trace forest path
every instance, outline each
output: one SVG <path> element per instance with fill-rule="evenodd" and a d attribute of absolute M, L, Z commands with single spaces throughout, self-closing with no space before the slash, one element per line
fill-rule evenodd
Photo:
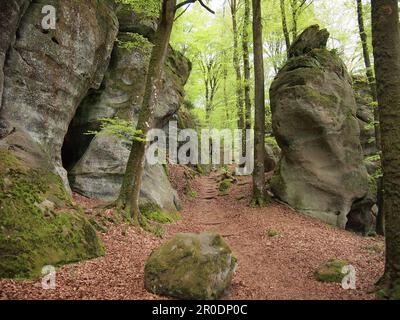
<path fill-rule="evenodd" d="M 230 299 L 373 299 L 375 295 L 367 294 L 382 271 L 383 253 L 371 253 L 370 248 L 382 246 L 382 238 L 365 238 L 323 223 L 317 220 L 300 214 L 278 203 L 274 203 L 265 208 L 252 208 L 248 206 L 251 199 L 251 177 L 237 177 L 237 181 L 225 196 L 220 196 L 218 189 L 219 177 L 217 173 L 212 173 L 208 176 L 198 176 L 192 183 L 192 188 L 197 191 L 198 197 L 194 200 L 184 199 L 183 220 L 168 227 L 168 236 L 181 232 L 215 232 L 220 234 L 227 240 L 238 260 L 238 269 L 231 288 L 225 298 Z M 357 268 L 358 290 L 346 291 L 338 284 L 327 284 L 316 281 L 313 275 L 318 266 L 331 258 L 345 259 Z M 280 235 L 273 237 L 268 236 L 268 230 L 276 231 Z"/>
<path fill-rule="evenodd" d="M 110 223 L 113 212 L 109 210 L 101 216 L 96 215 L 94 208 L 98 202 L 75 195 L 75 200 L 86 208 L 86 213 L 107 224 L 107 232 L 101 234 L 106 250 L 105 256 L 90 260 L 64 266 L 56 271 L 56 290 L 42 290 L 41 280 L 31 281 L 0 280 L 0 299 L 166 299 L 149 293 L 143 287 L 143 272 L 146 259 L 155 248 L 178 232 L 218 232 L 224 236 L 238 260 L 238 268 L 229 290 L 223 298 L 228 299 L 374 299 L 374 295 L 368 292 L 383 271 L 384 252 L 378 249 L 383 247 L 382 237 L 367 238 L 339 229 L 298 213 L 278 203 L 274 203 L 265 208 L 250 208 L 248 204 L 251 198 L 251 177 L 239 177 L 226 196 L 220 196 L 218 190 L 217 173 L 212 173 L 208 176 L 196 176 L 190 185 L 197 193 L 196 199 L 191 199 L 184 194 L 185 182 L 184 168 L 178 166 L 170 169 L 171 180 L 181 196 L 183 208 L 181 221 L 165 226 L 164 239 L 160 239 L 133 226 Z M 313 274 L 317 267 L 330 258 L 346 259 L 356 268 L 357 290 L 345 290 L 338 284 L 320 283 L 314 279 Z M 280 235 L 273 237 L 268 236 L 268 230 L 276 230 Z"/>

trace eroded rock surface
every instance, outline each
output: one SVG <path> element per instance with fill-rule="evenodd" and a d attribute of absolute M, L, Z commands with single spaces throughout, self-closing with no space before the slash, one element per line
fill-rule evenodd
<path fill-rule="evenodd" d="M 325 49 L 327 31 L 312 27 L 299 36 L 300 41 L 295 41 L 291 50 L 291 57 L 275 78 L 270 90 L 273 128 L 276 139 L 282 150 L 282 157 L 271 183 L 273 191 L 278 197 L 300 211 L 332 224 L 345 228 L 348 214 L 353 203 L 367 194 L 368 186 L 368 176 L 363 161 L 363 154 L 360 142 L 360 129 L 356 114 L 356 104 L 351 80 L 343 63 L 335 53 Z M 316 40 L 311 35 L 316 35 Z"/>
<path fill-rule="evenodd" d="M 220 298 L 230 284 L 236 268 L 236 259 L 233 255 L 230 248 L 225 242 L 220 235 L 207 233 L 200 234 L 177 234 L 170 240 L 154 251 L 150 256 L 146 263 L 145 270 L 145 285 L 146 289 L 153 293 L 175 297 L 183 299 L 192 299 L 207 300 Z"/>
<path fill-rule="evenodd" d="M 85 139 L 84 132 L 98 128 L 100 118 L 118 118 L 136 123 L 142 100 L 150 54 L 150 50 L 136 47 L 126 48 L 115 46 L 110 65 L 100 89 L 91 91 L 90 95 L 83 101 L 71 126 L 69 138 L 72 146 L 79 145 L 80 139 Z M 118 195 L 129 154 L 129 147 L 122 141 L 114 137 L 99 136 L 88 142 L 83 154 L 78 156 L 79 160 L 73 167 L 69 175 L 72 189 L 84 195 L 105 200 L 115 199 Z M 155 110 L 155 126 L 161 128 L 166 125 L 182 104 L 184 94 L 183 87 L 189 75 L 191 67 L 189 61 L 179 53 L 170 48 L 168 57 L 163 77 L 162 89 Z M 159 165 L 154 166 L 146 165 L 141 192 L 141 203 L 153 202 L 163 209 L 169 211 L 179 209 L 179 200 L 176 192 L 170 184 L 163 168 Z M 152 30 L 147 26 L 133 28 L 138 18 L 125 10 L 120 10 L 118 16 L 121 21 L 121 30 Z M 118 38 L 123 41 L 129 41 L 129 34 L 120 31 Z M 133 20 L 130 24 L 129 17 Z"/>
<path fill-rule="evenodd" d="M 79 104 L 86 95 L 89 88 L 96 88 L 100 86 L 105 72 L 108 66 L 110 57 L 118 29 L 118 23 L 114 10 L 114 2 L 110 0 L 103 1 L 91 0 L 86 1 L 74 0 L 57 0 L 50 3 L 56 8 L 57 16 L 56 30 L 42 30 L 41 23 L 43 18 L 42 9 L 45 4 L 38 2 L 31 3 L 22 18 L 18 27 L 16 41 L 9 49 L 4 68 L 4 89 L 1 116 L 29 133 L 33 140 L 40 144 L 52 160 L 67 186 L 66 175 L 61 163 L 61 150 L 65 134 Z"/>
<path fill-rule="evenodd" d="M 42 268 L 47 265 L 57 265 L 100 256 L 105 252 L 98 238 L 94 229 L 77 206 L 72 203 L 72 199 L 66 191 L 59 176 L 54 173 L 54 168 L 50 160 L 37 143 L 33 141 L 29 135 L 18 129 L 13 127 L 4 120 L 0 120 L 0 246 L 0 277 L 9 278 L 27 278 L 40 276 Z"/>

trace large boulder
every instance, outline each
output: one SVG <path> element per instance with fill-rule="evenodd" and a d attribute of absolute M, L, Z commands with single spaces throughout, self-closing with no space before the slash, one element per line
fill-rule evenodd
<path fill-rule="evenodd" d="M 21 19 L 31 0 L 14 0 L 12 1 L 1 1 L 0 4 L 0 109 L 1 109 L 3 89 L 4 78 L 4 74 L 3 69 L 7 53 L 11 45 L 14 43 L 17 29 Z"/>
<path fill-rule="evenodd" d="M 237 265 L 236 260 L 228 246 L 220 235 L 207 233 L 201 234 L 177 234 L 170 240 L 154 251 L 147 260 L 145 268 L 145 286 L 147 290 L 156 294 L 165 295 L 183 299 L 196 299 L 207 300 L 220 298 L 230 284 Z"/>
<path fill-rule="evenodd" d="M 73 204 L 71 198 L 64 188 L 62 182 L 50 160 L 37 143 L 33 142 L 29 135 L 11 125 L 5 121 L 0 121 L 0 278 L 28 278 L 40 276 L 42 268 L 47 265 L 58 265 L 103 255 L 104 251 L 94 229 L 84 216 L 81 209 Z"/>
<path fill-rule="evenodd" d="M 18 26 L 16 41 L 9 48 L 4 68 L 4 83 L 3 104 L 0 113 L 2 117 L 16 124 L 29 133 L 34 140 L 39 143 L 55 165 L 59 173 L 64 179 L 65 185 L 68 187 L 65 171 L 62 166 L 61 159 L 61 150 L 65 134 L 78 106 L 87 93 L 89 88 L 98 88 L 107 69 L 118 28 L 118 23 L 114 10 L 114 1 L 110 0 L 103 1 L 91 0 L 84 1 L 76 0 L 54 0 L 49 3 L 56 8 L 57 22 L 55 30 L 42 30 L 41 23 L 44 16 L 42 12 L 43 2 L 34 2 L 30 4 Z"/>
<path fill-rule="evenodd" d="M 99 129 L 99 118 L 117 118 L 129 121 L 135 124 L 138 118 L 144 91 L 146 75 L 150 56 L 150 49 L 136 46 L 115 46 L 109 68 L 106 73 L 100 89 L 91 91 L 87 98 L 81 104 L 71 125 L 66 140 L 71 147 L 71 154 L 75 154 L 69 174 L 69 178 L 72 189 L 84 195 L 108 201 L 117 197 L 125 170 L 129 154 L 129 147 L 121 140 L 114 137 L 100 135 L 91 140 L 90 136 L 84 135 L 86 131 Z M 164 71 L 161 92 L 155 110 L 155 126 L 162 129 L 178 110 L 183 101 L 185 84 L 189 75 L 191 66 L 189 61 L 170 47 Z M 141 194 L 141 202 L 157 204 L 160 208 L 169 211 L 175 211 L 179 206 L 179 200 L 176 192 L 170 184 L 163 168 L 159 165 L 154 166 L 146 165 Z M 118 17 L 121 21 L 121 29 L 130 31 L 153 30 L 149 27 L 133 27 L 138 20 L 137 15 L 131 13 L 129 8 L 123 7 L 118 12 Z M 118 37 L 120 41 L 125 42 L 132 40 L 129 33 L 120 30 Z"/>
<path fill-rule="evenodd" d="M 70 182 L 73 190 L 88 197 L 100 199 L 107 201 L 115 200 L 119 193 L 129 155 L 130 149 L 124 142 L 113 136 L 99 136 L 94 139 L 90 145 L 88 150 L 73 169 L 70 173 Z M 172 187 L 162 165 L 148 165 L 146 162 L 144 174 L 142 180 L 140 198 L 140 205 L 154 204 L 166 212 L 175 212 L 180 209 L 180 202 L 178 194 Z"/>
<path fill-rule="evenodd" d="M 353 203 L 366 195 L 368 188 L 368 176 L 363 161 L 363 154 L 360 142 L 360 130 L 356 114 L 356 104 L 351 80 L 341 59 L 333 52 L 326 50 L 327 31 L 313 26 L 300 36 L 301 41 L 296 41 L 290 51 L 291 57 L 275 78 L 271 86 L 270 93 L 274 134 L 282 151 L 282 157 L 271 183 L 273 191 L 278 197 L 300 211 L 345 229 L 348 214 Z M 311 36 L 316 34 L 317 40 Z M 300 47 L 296 48 L 299 42 Z"/>

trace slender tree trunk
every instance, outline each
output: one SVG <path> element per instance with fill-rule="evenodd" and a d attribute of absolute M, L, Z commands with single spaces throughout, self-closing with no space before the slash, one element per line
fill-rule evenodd
<path fill-rule="evenodd" d="M 376 80 L 377 80 L 377 92 L 381 129 L 381 138 L 383 181 L 383 210 L 385 218 L 386 248 L 386 255 L 385 272 L 378 284 L 380 289 L 379 294 L 385 298 L 400 299 L 400 38 L 398 0 L 372 0 L 372 30 Z"/>
<path fill-rule="evenodd" d="M 245 127 L 245 119 L 243 107 L 242 77 L 241 72 L 239 54 L 238 36 L 237 17 L 238 8 L 237 4 L 237 0 L 231 0 L 231 12 L 233 32 L 233 65 L 235 70 L 236 78 L 236 94 L 238 118 L 238 128 L 240 129 Z"/>
<path fill-rule="evenodd" d="M 363 57 L 366 70 L 366 74 L 368 82 L 374 102 L 377 103 L 377 96 L 376 85 L 371 63 L 370 56 L 367 39 L 367 35 L 365 31 L 363 9 L 362 0 L 356 0 L 357 4 L 357 10 L 358 22 L 360 37 L 362 45 Z M 377 149 L 380 150 L 380 136 L 379 119 L 379 115 L 377 106 L 374 106 L 374 122 L 376 143 Z"/>
<path fill-rule="evenodd" d="M 265 98 L 264 77 L 263 54 L 262 24 L 261 17 L 261 7 L 260 0 L 252 0 L 253 10 L 253 33 L 254 55 L 255 92 L 255 140 L 254 161 L 253 184 L 253 196 L 252 205 L 259 206 L 263 206 L 267 203 L 265 185 L 265 170 L 264 166 L 265 150 L 264 142 L 265 138 Z"/>
<path fill-rule="evenodd" d="M 223 64 L 223 92 L 225 109 L 226 123 L 226 128 L 229 128 L 230 126 L 230 120 L 229 103 L 227 87 L 228 70 L 226 62 L 226 52 L 224 52 L 223 55 L 224 55 Z"/>
<path fill-rule="evenodd" d="M 376 146 L 379 152 L 380 150 L 381 140 L 380 136 L 379 115 L 377 101 L 377 95 L 375 79 L 372 68 L 369 49 L 367 39 L 367 35 L 365 31 L 363 8 L 362 4 L 362 0 L 356 0 L 357 6 L 357 10 L 358 22 L 360 38 L 362 45 L 363 57 L 366 70 L 366 74 L 368 83 L 369 84 L 374 104 L 373 106 L 374 110 L 374 119 L 375 141 Z M 376 232 L 381 235 L 384 235 L 384 219 L 382 205 L 382 200 L 380 200 L 382 191 L 382 184 L 377 181 L 378 199 L 377 203 L 378 207 L 378 211 L 376 227 Z"/>
<path fill-rule="evenodd" d="M 249 52 L 249 37 L 250 15 L 250 0 L 244 0 L 244 11 L 243 34 L 242 40 L 243 50 L 243 54 L 244 76 L 244 85 L 245 107 L 245 129 L 251 129 L 251 96 L 250 98 L 251 93 L 250 78 L 251 76 Z"/>
<path fill-rule="evenodd" d="M 176 0 L 163 0 L 159 23 L 155 36 L 154 46 L 151 55 L 146 80 L 145 90 L 138 121 L 137 127 L 145 137 L 152 126 L 154 118 L 154 108 L 158 98 L 160 87 L 162 71 L 165 63 L 175 12 Z M 147 143 L 135 140 L 132 144 L 132 148 L 130 154 L 119 197 L 117 201 L 117 207 L 129 213 L 136 223 L 141 224 L 142 219 L 139 207 L 139 199 L 141 183 L 145 164 L 145 152 Z"/>
<path fill-rule="evenodd" d="M 287 56 L 289 56 L 289 49 L 291 44 L 290 41 L 290 37 L 287 25 L 286 11 L 285 4 L 285 0 L 280 0 L 281 15 L 282 23 L 282 28 L 285 40 Z"/>
<path fill-rule="evenodd" d="M 291 0 L 291 4 L 292 22 L 292 41 L 296 41 L 294 40 L 297 38 L 298 32 L 297 19 L 298 17 L 297 12 L 298 8 L 297 7 L 298 5 L 297 0 Z"/>

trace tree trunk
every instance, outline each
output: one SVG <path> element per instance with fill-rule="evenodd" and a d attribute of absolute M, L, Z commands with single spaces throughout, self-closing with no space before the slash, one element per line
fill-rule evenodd
<path fill-rule="evenodd" d="M 250 69 L 249 46 L 249 36 L 250 14 L 250 0 L 244 0 L 244 7 L 245 5 L 244 11 L 243 34 L 242 40 L 243 50 L 243 54 L 244 76 L 244 85 L 245 107 L 245 129 L 251 129 L 251 100 L 250 93 L 251 89 L 250 84 L 250 73 L 251 73 Z"/>
<path fill-rule="evenodd" d="M 398 0 L 372 0 L 372 30 L 376 80 L 377 80 L 377 93 L 381 130 L 382 167 L 383 171 L 383 211 L 385 218 L 386 248 L 386 255 L 385 272 L 378 284 L 380 289 L 378 294 L 386 298 L 400 299 L 400 42 Z"/>
<path fill-rule="evenodd" d="M 151 55 L 146 80 L 145 90 L 138 121 L 137 127 L 145 137 L 152 126 L 154 118 L 154 108 L 158 98 L 160 87 L 162 71 L 165 63 L 175 12 L 176 0 L 163 0 L 158 27 L 155 36 L 154 46 Z M 145 164 L 145 150 L 148 143 L 134 140 L 132 146 L 118 200 L 117 201 L 117 207 L 125 212 L 129 212 L 135 223 L 142 224 L 142 219 L 139 207 L 139 199 L 141 183 Z"/>
<path fill-rule="evenodd" d="M 223 92 L 225 109 L 226 123 L 225 127 L 228 128 L 230 127 L 230 114 L 229 110 L 230 106 L 229 105 L 229 101 L 227 87 L 228 70 L 226 62 L 226 52 L 223 53 L 224 58 L 223 61 Z"/>
<path fill-rule="evenodd" d="M 360 37 L 362 45 L 363 57 L 366 70 L 366 74 L 368 82 L 374 102 L 377 103 L 377 96 L 375 80 L 371 64 L 369 48 L 368 49 L 367 35 L 365 31 L 363 9 L 362 4 L 362 0 L 356 0 L 357 4 L 357 10 L 358 22 Z M 376 145 L 378 150 L 380 150 L 380 138 L 379 117 L 378 108 L 374 104 L 374 122 Z"/>
<path fill-rule="evenodd" d="M 285 4 L 285 0 L 280 0 L 281 15 L 282 23 L 282 28 L 285 40 L 287 56 L 289 57 L 289 49 L 291 44 L 290 41 L 290 37 L 287 25 L 286 11 Z"/>
<path fill-rule="evenodd" d="M 292 41 L 296 41 L 294 40 L 297 38 L 298 32 L 297 19 L 298 17 L 297 12 L 298 8 L 297 5 L 297 0 L 291 0 L 291 4 L 292 22 Z"/>
<path fill-rule="evenodd" d="M 232 21 L 233 33 L 233 65 L 235 70 L 236 76 L 236 94 L 238 118 L 238 128 L 240 129 L 245 127 L 245 120 L 243 106 L 242 80 L 239 55 L 238 38 L 237 16 L 238 8 L 237 4 L 237 0 L 232 0 L 230 4 Z"/>
<path fill-rule="evenodd" d="M 267 202 L 265 186 L 265 175 L 264 162 L 265 148 L 264 144 L 265 132 L 265 98 L 264 77 L 263 54 L 262 24 L 261 17 L 261 7 L 260 0 L 252 0 L 253 10 L 253 33 L 254 55 L 255 92 L 255 139 L 253 183 L 253 197 L 252 204 L 256 206 L 264 206 Z"/>

